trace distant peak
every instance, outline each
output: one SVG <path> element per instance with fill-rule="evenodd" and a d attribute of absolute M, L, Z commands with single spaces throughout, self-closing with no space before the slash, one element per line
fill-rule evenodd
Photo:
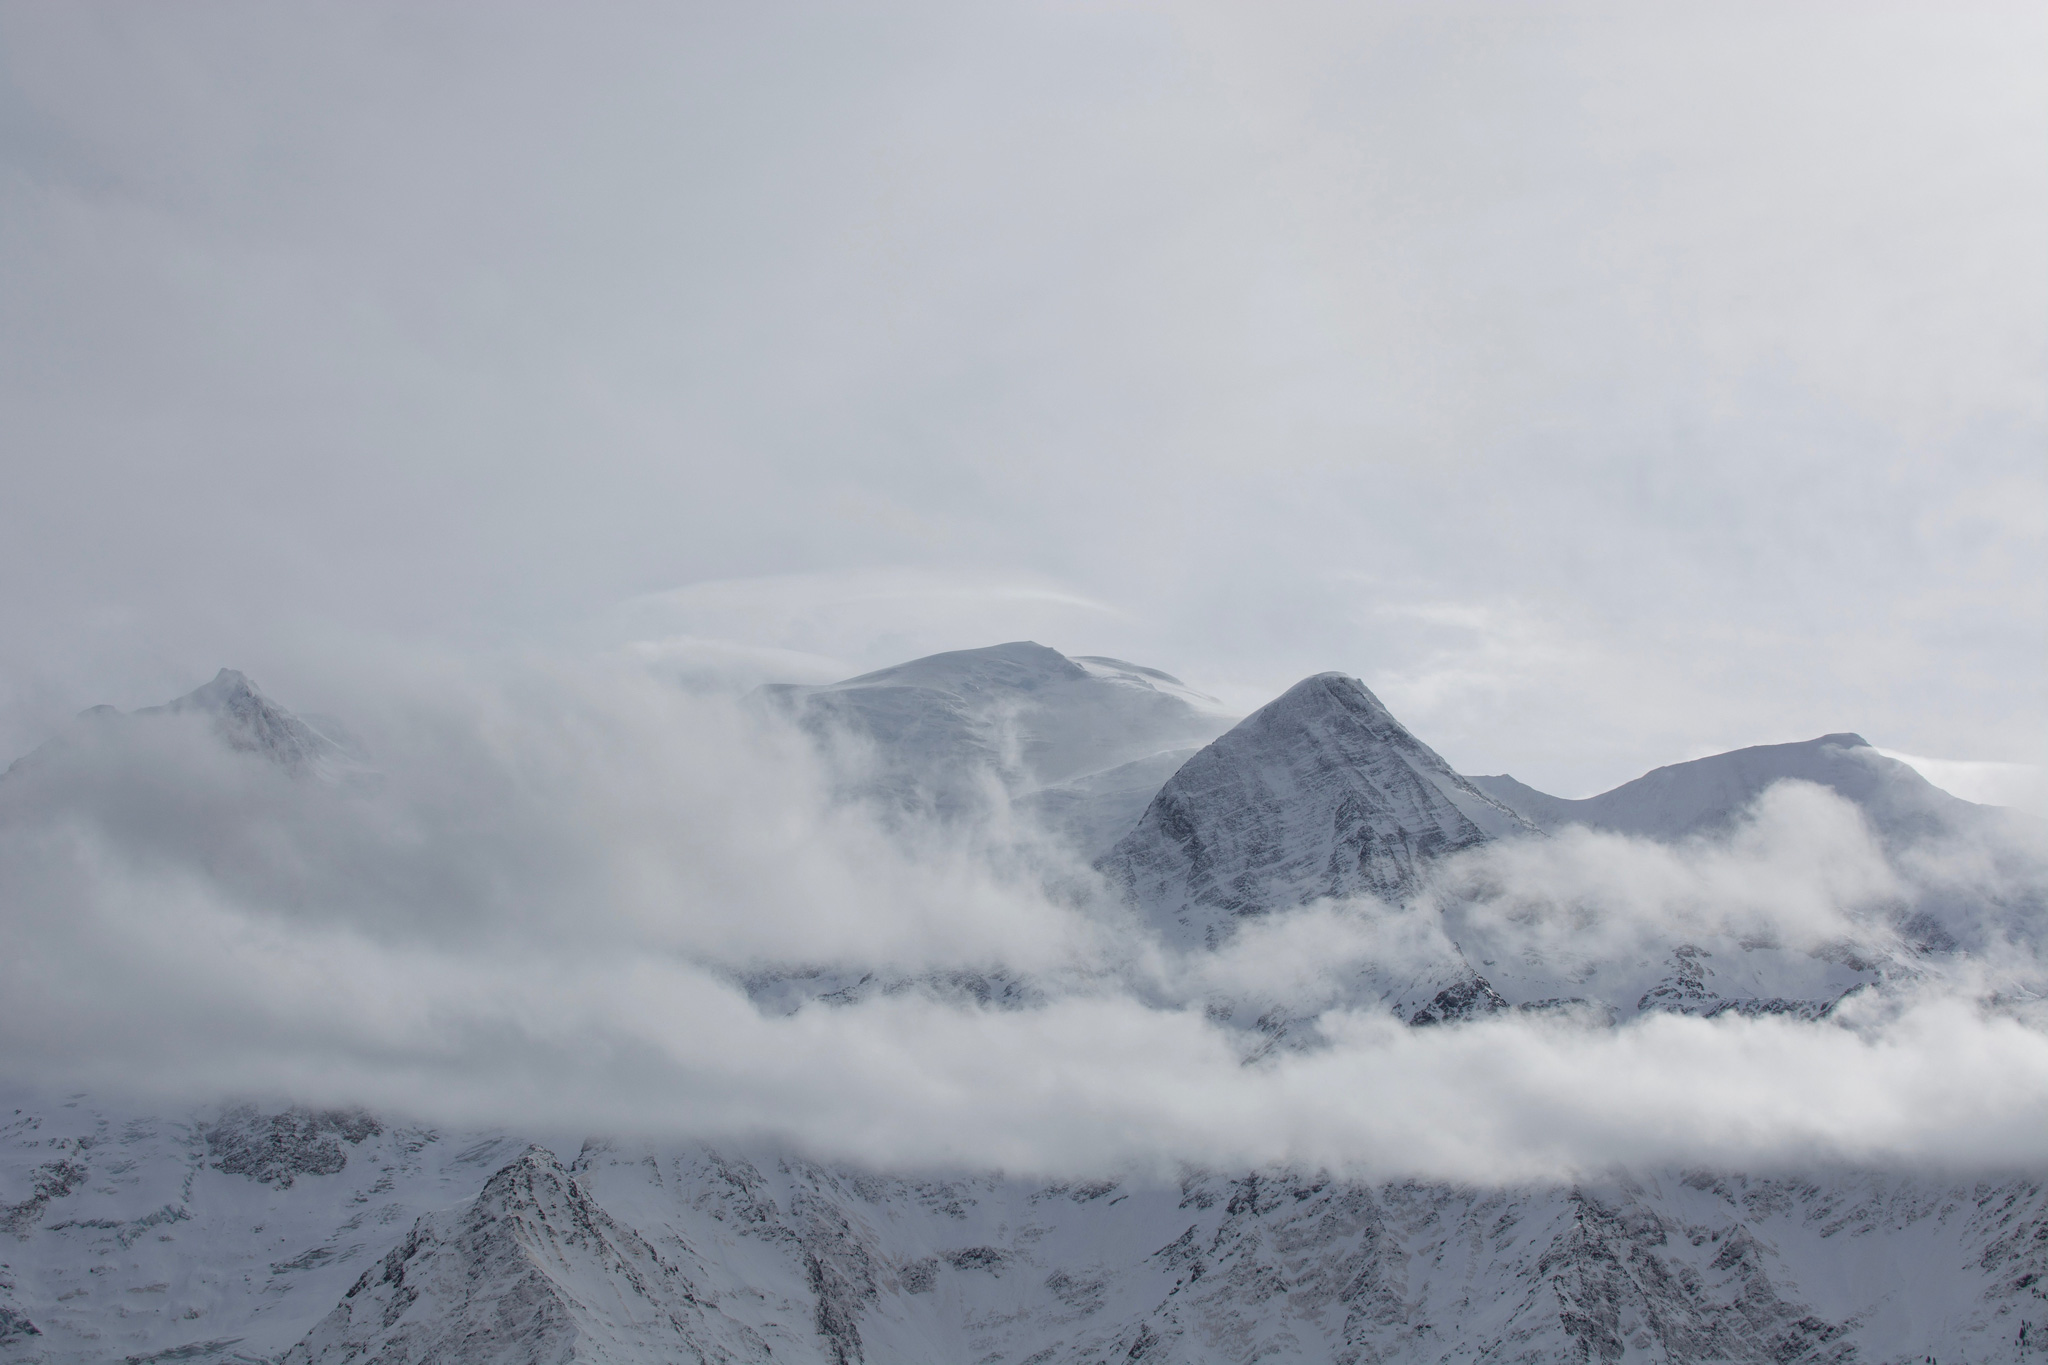
<path fill-rule="evenodd" d="M 1847 748 L 1868 748 L 1873 747 L 1859 734 L 1851 732 L 1840 732 L 1824 735 L 1814 742 L 1818 744 Z"/>

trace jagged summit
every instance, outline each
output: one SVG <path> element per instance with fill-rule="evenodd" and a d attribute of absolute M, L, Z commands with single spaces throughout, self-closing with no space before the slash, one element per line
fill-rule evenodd
<path fill-rule="evenodd" d="M 1317 898 L 1369 894 L 1396 900 L 1412 892 L 1427 861 L 1503 834 L 1535 832 L 1528 820 L 1473 786 L 1399 723 L 1373 693 L 1356 679 L 1334 671 L 1306 678 L 1191 758 L 1161 789 L 1133 830 L 1101 862 L 1102 869 L 1173 936 L 1219 943 L 1237 917 L 1299 906 Z"/>
<path fill-rule="evenodd" d="M 685 1270 L 605 1212 L 548 1150 L 535 1146 L 493 1175 L 469 1207 L 420 1219 L 407 1237 L 360 1277 L 342 1300 L 284 1359 L 290 1365 L 375 1359 L 381 1361 L 630 1362 L 663 1360 L 766 1361 L 771 1353 L 759 1336 L 703 1300 Z"/>
<path fill-rule="evenodd" d="M 121 743 L 122 726 L 179 716 L 205 718 L 218 739 L 232 749 L 261 756 L 294 775 L 310 773 L 328 777 L 358 776 L 368 771 L 365 753 L 343 727 L 328 718 L 299 717 L 270 698 L 243 672 L 223 666 L 210 681 L 165 704 L 124 713 L 109 705 L 97 705 L 80 712 L 73 726 L 9 765 L 8 773 L 39 767 L 75 750 L 80 740 L 90 744 Z"/>
<path fill-rule="evenodd" d="M 140 716 L 199 713 L 212 718 L 217 735 L 232 748 L 265 756 L 292 772 L 344 763 L 350 757 L 345 746 L 268 698 L 246 674 L 223 666 L 211 681 L 160 707 L 146 708 L 133 714 Z"/>
<path fill-rule="evenodd" d="M 1755 746 L 1659 768 L 1598 796 L 1576 800 L 1549 796 L 1505 775 L 1474 777 L 1472 783 L 1545 830 L 1577 825 L 1657 839 L 1673 839 L 1723 830 L 1770 786 L 1783 780 L 1801 780 L 1825 786 L 1858 805 L 1881 833 L 1906 836 L 1927 833 L 1981 816 L 1987 810 L 1942 791 L 1905 763 L 1886 757 L 1857 733 L 1839 732 L 1800 742 Z"/>

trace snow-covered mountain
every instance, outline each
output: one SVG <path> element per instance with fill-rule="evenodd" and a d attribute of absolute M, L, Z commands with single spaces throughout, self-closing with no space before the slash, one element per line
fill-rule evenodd
<path fill-rule="evenodd" d="M 374 1362 L 420 1365 L 786 1361 L 817 1365 L 1085 1363 L 1607 1361 L 2005 1365 L 2048 1357 L 2048 1185 L 2035 1178 L 1963 1182 L 1868 1173 L 1759 1177 L 1703 1170 L 1643 1172 L 1566 1185 L 1475 1187 L 1423 1181 L 1355 1182 L 1311 1171 L 1188 1172 L 1176 1183 L 1036 1183 L 986 1175 L 888 1176 L 818 1165 L 771 1151 L 588 1142 L 569 1164 L 510 1136 L 386 1128 L 363 1117 L 233 1111 L 167 1121 L 96 1108 L 93 1101 L 15 1094 L 0 1148 L 0 1181 L 36 1191 L 0 1211 L 0 1361 Z"/>
<path fill-rule="evenodd" d="M 332 778 L 354 775 L 366 770 L 366 758 L 357 741 L 335 720 L 299 717 L 267 697 L 245 673 L 222 667 L 211 681 L 168 703 L 127 713 L 102 704 L 82 712 L 68 729 L 10 765 L 8 772 L 45 765 L 92 743 L 121 743 L 137 725 L 147 726 L 167 718 L 200 719 L 227 749 L 262 757 L 288 773 Z"/>
<path fill-rule="evenodd" d="M 241 1106 L 168 1114 L 98 1106 L 90 1096 L 13 1092 L 0 1099 L 0 1308 L 16 1315 L 12 1341 L 0 1340 L 0 1361 L 90 1362 L 144 1358 L 175 1348 L 200 1361 L 268 1361 L 289 1348 L 340 1299 L 366 1263 L 384 1255 L 422 1214 L 475 1197 L 482 1182 L 522 1151 L 524 1144 L 497 1133 L 472 1133 L 453 1140 L 428 1127 L 383 1122 L 355 1113 L 263 1112 Z"/>
<path fill-rule="evenodd" d="M 0 1363 L 155 1361 L 500 1365 L 782 1360 L 837 1365 L 1078 1365 L 1082 1362 L 1827 1362 L 1877 1365 L 2048 1360 L 2048 1183 L 2040 1169 L 1964 1180 L 1934 1172 L 1633 1170 L 1579 1183 L 1492 1186 L 1347 1180 L 1311 1170 L 1185 1171 L 1181 1179 L 1036 1183 L 990 1173 L 874 1171 L 820 1165 L 764 1143 L 722 1148 L 503 1131 L 454 1132 L 358 1112 L 221 1105 L 166 1115 L 85 1095 L 23 1091 L 0 1097 Z M 1587 802 L 1551 799 L 1504 778 L 1463 778 L 1348 676 L 1311 676 L 1239 724 L 1165 673 L 1013 643 L 925 659 L 825 687 L 766 689 L 761 700 L 827 744 L 849 795 L 951 820 L 1022 807 L 1088 852 L 1170 955 L 1213 961 L 1243 933 L 1317 901 L 1429 929 L 1428 942 L 1402 961 L 1360 963 L 1341 1003 L 1391 1011 L 1419 1028 L 1535 1010 L 1596 1030 L 1644 1013 L 1774 1015 L 1820 1022 L 1847 995 L 1942 969 L 1970 944 L 1878 928 L 1877 941 L 1801 943 L 1653 921 L 1612 936 L 1593 933 L 1600 906 L 1566 905 L 1569 933 L 1540 939 L 1495 856 L 1565 849 L 1583 827 L 1665 842 L 1724 835 L 1781 778 L 1819 784 L 1851 800 L 1887 838 L 1910 839 L 1975 818 L 1970 808 L 1844 734 L 1670 766 Z M 299 775 L 358 761 L 323 726 L 294 717 L 228 671 L 168 708 L 82 720 L 99 742 L 165 715 L 203 718 L 223 744 Z M 1271 1047 L 1318 1047 L 1310 1008 L 1228 995 L 1174 1002 L 1246 1033 L 1248 1065 Z M 767 974 L 756 997 L 765 1011 L 825 1010 L 858 997 Z M 973 977 L 952 988 L 989 1008 L 1034 1009 L 1030 981 Z"/>
<path fill-rule="evenodd" d="M 1576 800 L 1546 795 L 1506 775 L 1473 777 L 1472 783 L 1546 831 L 1575 825 L 1662 840 L 1724 831 L 1774 783 L 1793 779 L 1827 787 L 1860 807 L 1876 829 L 1895 838 L 1938 833 L 1981 817 L 1985 809 L 1941 791 L 1907 764 L 1881 754 L 1858 734 L 1837 733 L 1802 742 L 1752 747 L 1660 768 L 1600 795 Z"/>
<path fill-rule="evenodd" d="M 718 1310 L 700 1264 L 693 1275 L 677 1263 L 678 1247 L 665 1259 L 647 1240 L 606 1213 L 549 1151 L 533 1147 L 494 1174 L 468 1205 L 418 1220 L 402 1241 L 362 1274 L 337 1305 L 283 1360 L 283 1365 L 326 1365 L 369 1358 L 381 1361 L 519 1360 L 764 1362 L 773 1358 L 767 1341 Z"/>
<path fill-rule="evenodd" d="M 789 715 L 835 751 L 847 790 L 881 798 L 909 812 L 955 816 L 985 815 L 992 794 L 1014 799 L 1090 855 L 1114 840 L 1181 760 L 1235 722 L 1216 702 L 1157 670 L 1101 657 L 1070 658 L 1031 641 L 933 655 L 830 685 L 768 685 L 756 693 L 765 705 Z"/>
<path fill-rule="evenodd" d="M 1406 730 L 1363 684 L 1339 673 L 1306 678 L 1181 765 L 1151 801 L 1138 823 L 1102 860 L 1104 870 L 1168 937 L 1215 946 L 1241 917 L 1288 909 L 1319 899 L 1366 894 L 1396 901 L 1414 890 L 1430 862 L 1500 835 L 1536 833 L 1529 821 L 1452 770 L 1444 760 Z"/>

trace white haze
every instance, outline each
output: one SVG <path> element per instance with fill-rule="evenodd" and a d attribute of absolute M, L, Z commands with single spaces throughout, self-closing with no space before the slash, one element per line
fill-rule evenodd
<path fill-rule="evenodd" d="M 1322 668 L 1358 674 L 1457 766 L 1585 796 L 1675 757 L 1843 730 L 1937 758 L 2043 763 L 2048 441 L 2048 9 L 2030 0 L 1696 0 L 1502 5 L 1498 0 L 982 0 L 669 4 L 0 0 L 0 752 L 20 752 L 86 704 L 148 705 L 228 662 L 302 698 L 326 686 L 310 636 L 553 645 L 603 626 L 667 642 L 681 672 L 754 662 L 754 677 L 837 677 L 935 651 L 1022 637 L 1167 666 L 1245 709 Z"/>
<path fill-rule="evenodd" d="M 684 694 L 631 668 L 500 662 L 488 670 L 380 664 L 350 716 L 369 740 L 380 775 L 331 783 L 288 777 L 178 719 L 77 734 L 0 784 L 2 1079 L 200 1102 L 239 1092 L 372 1107 L 450 1122 L 563 1126 L 679 1137 L 760 1137 L 879 1166 L 998 1164 L 1015 1172 L 1082 1173 L 1282 1162 L 1482 1180 L 1557 1176 L 1623 1162 L 1733 1163 L 1748 1169 L 1835 1159 L 1977 1168 L 2039 1164 L 2048 1127 L 2048 1035 L 2028 1013 L 2043 987 L 2037 948 L 2019 938 L 1993 943 L 1975 975 L 1933 973 L 1824 1023 L 1655 1016 L 1613 1030 L 1527 1018 L 1421 1030 L 1342 1006 L 1344 980 L 1363 963 L 1427 957 L 1448 926 L 1587 950 L 1628 947 L 1656 924 L 1814 944 L 1887 935 L 1917 898 L 2005 898 L 2041 885 L 2029 852 L 1934 847 L 1895 867 L 1846 805 L 1817 788 L 1779 788 L 1729 838 L 1670 849 L 1594 834 L 1489 848 L 1452 866 L 1437 893 L 1459 913 L 1336 903 L 1256 922 L 1217 955 L 1163 956 L 1016 827 L 884 824 L 832 801 L 808 746 L 731 701 Z M 939 989 L 903 988 L 784 1016 L 755 1007 L 739 978 L 770 965 L 837 965 L 904 982 L 999 970 L 1028 979 L 1037 992 L 1023 1008 L 977 1007 Z M 1245 1043 L 1203 1008 L 1218 992 L 1269 999 L 1314 1020 L 1318 1043 L 1246 1061 Z"/>

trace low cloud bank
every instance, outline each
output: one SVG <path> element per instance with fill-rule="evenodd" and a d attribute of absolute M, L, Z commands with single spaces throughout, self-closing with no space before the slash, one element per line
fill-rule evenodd
<path fill-rule="evenodd" d="M 1730 837 L 1675 849 L 1593 834 L 1492 847 L 1448 866 L 1431 899 L 1412 907 L 1332 903 L 1253 922 L 1219 954 L 1166 955 L 1067 865 L 1052 878 L 1018 829 L 913 828 L 834 801 L 807 745 L 739 705 L 680 694 L 632 672 L 527 669 L 510 680 L 437 677 L 363 700 L 359 717 L 381 769 L 376 780 L 307 781 L 221 748 L 195 718 L 85 730 L 0 783 L 1 1072 L 14 1083 L 132 1091 L 181 1102 L 252 1093 L 375 1107 L 450 1123 L 540 1124 L 716 1140 L 764 1138 L 879 1166 L 946 1164 L 1058 1175 L 1286 1163 L 1476 1180 L 1558 1177 L 1619 1162 L 1767 1167 L 1840 1160 L 1968 1168 L 2048 1165 L 2048 1034 L 2039 1023 L 2041 885 L 2026 854 L 1963 848 L 1890 858 L 1842 801 L 1818 789 L 1778 788 Z M 1359 973 L 1440 961 L 1448 946 L 1550 971 L 1715 933 L 1825 954 L 1844 943 L 1918 963 L 1882 990 L 1847 999 L 1825 1022 L 1657 1015 L 1612 1028 L 1527 1014 L 1419 1030 L 1357 1001 Z M 843 1003 L 764 1012 L 741 983 L 774 967 L 827 967 L 904 984 Z M 1246 1033 L 1216 1021 L 1216 998 L 1263 1000 L 1303 1022 L 1307 1042 L 1247 1059 Z M 965 973 L 1005 973 L 1034 987 L 1021 1008 L 986 1007 L 914 984 Z M 1915 915 L 1989 925 L 1967 958 L 1912 950 Z"/>

